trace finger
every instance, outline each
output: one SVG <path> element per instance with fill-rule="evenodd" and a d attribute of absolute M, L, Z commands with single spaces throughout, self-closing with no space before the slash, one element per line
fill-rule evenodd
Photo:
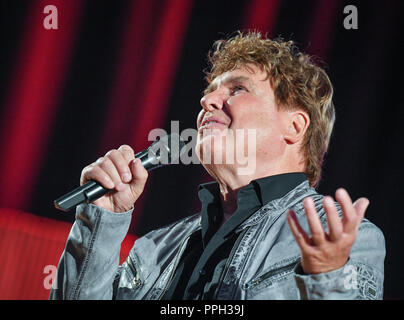
<path fill-rule="evenodd" d="M 110 150 L 106 155 L 112 162 L 114 165 L 118 173 L 121 180 L 122 181 L 126 183 L 130 182 L 132 178 L 131 172 L 129 166 L 129 161 L 126 160 L 121 152 L 117 150 Z"/>
<path fill-rule="evenodd" d="M 130 163 L 130 167 L 132 174 L 133 178 L 131 182 L 132 187 L 133 186 L 139 186 L 142 191 L 145 184 L 148 177 L 148 172 L 143 166 L 140 159 L 135 159 Z"/>
<path fill-rule="evenodd" d="M 358 199 L 353 205 L 356 211 L 356 212 L 358 219 L 357 228 L 360 224 L 370 203 L 369 199 L 363 197 L 363 198 Z"/>
<path fill-rule="evenodd" d="M 112 189 L 115 187 L 114 183 L 108 174 L 104 171 L 98 166 L 91 164 L 83 169 L 82 174 L 81 173 L 80 185 L 82 185 L 87 182 L 87 181 L 92 180 L 99 182 L 104 188 L 108 189 Z"/>
<path fill-rule="evenodd" d="M 329 232 L 329 237 L 331 241 L 335 241 L 340 239 L 343 233 L 343 226 L 340 218 L 339 217 L 337 209 L 334 202 L 333 198 L 329 196 L 325 196 L 323 200 L 323 206 L 326 214 Z"/>
<path fill-rule="evenodd" d="M 303 204 L 306 212 L 306 215 L 310 229 L 313 243 L 319 245 L 321 244 L 326 240 L 326 236 L 316 210 L 313 199 L 310 197 L 308 197 L 303 200 Z"/>
<path fill-rule="evenodd" d="M 343 231 L 346 233 L 352 233 L 355 231 L 357 224 L 357 220 L 358 220 L 355 209 L 352 203 L 352 201 L 348 193 L 345 189 L 341 188 L 339 188 L 336 192 L 336 199 L 338 202 L 340 204 L 343 216 L 342 221 L 343 227 Z"/>
<path fill-rule="evenodd" d="M 96 161 L 96 166 L 98 166 L 106 173 L 107 173 L 110 178 L 113 182 L 114 184 L 114 188 L 118 191 L 122 190 L 124 187 L 124 183 L 123 183 L 120 175 L 115 165 L 109 157 L 103 157 Z"/>
<path fill-rule="evenodd" d="M 134 151 L 129 145 L 121 145 L 118 149 L 118 151 L 120 151 L 128 164 L 133 160 L 134 160 L 135 156 Z"/>
<path fill-rule="evenodd" d="M 311 243 L 310 239 L 306 233 L 300 225 L 296 216 L 296 215 L 293 210 L 289 210 L 287 213 L 287 220 L 293 235 L 296 241 L 301 249 L 304 250 L 309 246 L 311 245 Z"/>

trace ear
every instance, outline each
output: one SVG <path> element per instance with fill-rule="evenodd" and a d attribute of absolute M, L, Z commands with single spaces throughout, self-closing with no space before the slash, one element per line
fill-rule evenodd
<path fill-rule="evenodd" d="M 294 144 L 298 142 L 302 141 L 305 134 L 310 123 L 310 117 L 305 111 L 301 110 L 295 110 L 287 112 L 286 122 L 286 126 L 284 136 L 284 138 L 287 144 Z"/>

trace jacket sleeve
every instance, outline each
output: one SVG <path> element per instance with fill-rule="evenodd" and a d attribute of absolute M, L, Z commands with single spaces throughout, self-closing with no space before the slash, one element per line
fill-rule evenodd
<path fill-rule="evenodd" d="M 325 273 L 311 275 L 307 275 L 303 273 L 300 263 L 295 267 L 295 279 L 302 299 L 328 299 L 332 300 L 371 299 L 383 299 L 384 264 L 385 254 L 385 242 L 383 234 L 380 229 L 366 219 L 362 222 L 358 232 L 357 238 L 351 249 L 350 256 L 346 264 L 341 268 Z"/>
<path fill-rule="evenodd" d="M 67 239 L 66 245 L 59 262 L 56 279 L 50 294 L 50 299 L 113 299 L 113 284 L 116 279 L 119 265 L 120 246 L 128 231 L 131 219 L 132 210 L 119 214 L 113 213 L 93 205 L 84 204 L 77 207 L 76 212 L 76 219 Z"/>

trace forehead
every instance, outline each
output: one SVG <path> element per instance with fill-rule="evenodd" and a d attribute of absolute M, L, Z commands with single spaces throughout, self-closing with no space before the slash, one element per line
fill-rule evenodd
<path fill-rule="evenodd" d="M 248 85 L 252 87 L 258 85 L 260 81 L 264 81 L 267 79 L 266 72 L 261 70 L 260 68 L 254 65 L 246 65 L 248 66 L 243 66 L 230 71 L 225 72 L 219 75 L 212 80 L 205 90 L 205 94 L 215 90 L 219 86 L 224 85 L 239 83 L 243 83 Z"/>

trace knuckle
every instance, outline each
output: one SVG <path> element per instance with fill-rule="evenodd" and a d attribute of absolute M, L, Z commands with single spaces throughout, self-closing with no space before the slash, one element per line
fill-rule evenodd
<path fill-rule="evenodd" d="M 110 176 L 107 171 L 104 171 L 101 167 L 97 166 L 92 169 L 91 178 L 98 181 L 102 183 L 109 183 L 114 180 L 110 177 Z"/>
<path fill-rule="evenodd" d="M 81 181 L 83 182 L 87 180 L 95 179 L 99 179 L 104 176 L 103 171 L 99 166 L 93 165 L 89 165 L 82 170 L 81 177 Z"/>
<path fill-rule="evenodd" d="M 297 232 L 295 232 L 294 235 L 295 237 L 298 242 L 302 242 L 304 239 L 303 235 L 301 233 Z"/>
<path fill-rule="evenodd" d="M 134 158 L 135 156 L 134 150 L 129 146 L 127 145 L 122 145 L 118 150 L 120 151 L 123 158 L 128 162 Z"/>
<path fill-rule="evenodd" d="M 318 232 L 313 232 L 311 235 L 312 239 L 313 237 L 313 240 L 317 241 L 315 240 L 322 240 L 326 237 L 324 237 L 324 233 Z"/>
<path fill-rule="evenodd" d="M 110 151 L 108 157 L 114 164 L 117 168 L 118 170 L 122 170 L 126 169 L 127 165 L 126 161 L 125 161 L 123 153 L 120 151 L 115 149 Z"/>
<path fill-rule="evenodd" d="M 119 151 L 115 149 L 111 149 L 113 150 L 108 151 L 105 156 L 109 158 L 114 157 L 119 153 Z"/>
<path fill-rule="evenodd" d="M 126 153 L 132 153 L 134 152 L 132 148 L 128 145 L 124 144 L 125 145 L 121 145 L 118 149 L 120 151 Z"/>
<path fill-rule="evenodd" d="M 91 164 L 87 166 L 82 169 L 81 174 L 82 175 L 86 174 L 90 169 L 91 171 L 91 168 L 95 165 Z"/>
<path fill-rule="evenodd" d="M 89 169 L 88 174 L 92 176 L 100 175 L 103 171 L 100 166 L 93 166 Z"/>
<path fill-rule="evenodd" d="M 113 183 L 108 166 L 106 166 L 106 163 L 108 163 L 109 159 L 105 157 L 100 157 L 97 161 L 85 167 L 82 171 L 80 180 L 81 184 L 82 184 L 89 180 L 93 180 L 97 181 L 103 185 L 105 187 L 112 187 L 111 183 Z"/>
<path fill-rule="evenodd" d="M 98 162 L 97 166 L 103 168 L 107 168 L 111 163 L 112 162 L 110 158 L 106 156 L 107 157 L 103 157 L 96 161 Z"/>
<path fill-rule="evenodd" d="M 81 172 L 80 178 L 80 182 L 83 183 L 87 180 L 91 169 L 91 165 L 87 165 L 89 166 L 84 167 Z"/>
<path fill-rule="evenodd" d="M 99 168 L 96 164 L 91 164 L 82 169 L 81 176 L 87 178 L 92 177 L 94 174 L 95 171 L 96 173 Z"/>
<path fill-rule="evenodd" d="M 101 157 L 96 160 L 93 164 L 93 166 L 98 166 L 104 163 L 105 163 L 105 162 L 107 158 L 104 156 L 105 157 Z"/>

